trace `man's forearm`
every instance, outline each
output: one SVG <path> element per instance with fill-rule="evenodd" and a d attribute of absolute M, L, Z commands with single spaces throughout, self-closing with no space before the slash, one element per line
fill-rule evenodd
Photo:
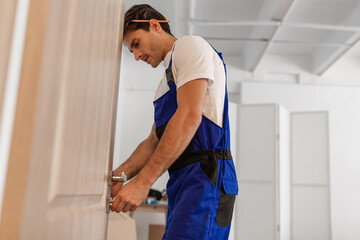
<path fill-rule="evenodd" d="M 129 158 L 115 170 L 116 175 L 117 174 L 121 174 L 121 172 L 125 172 L 127 175 L 128 179 L 130 179 L 138 174 L 140 170 L 144 167 L 155 150 L 158 143 L 159 142 L 154 139 L 148 138 L 141 142 Z"/>
<path fill-rule="evenodd" d="M 139 174 L 139 178 L 140 177 L 149 184 L 152 185 L 161 174 L 168 169 L 171 165 L 181 154 L 186 148 L 190 142 L 196 131 L 201 121 L 201 115 L 192 117 L 186 114 L 177 111 L 174 115 L 169 122 L 163 135 L 154 153 Z"/>

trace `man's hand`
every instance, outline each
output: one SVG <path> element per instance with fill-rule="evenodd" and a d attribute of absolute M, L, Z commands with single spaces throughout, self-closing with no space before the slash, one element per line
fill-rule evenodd
<path fill-rule="evenodd" d="M 115 196 L 115 200 L 112 203 L 111 211 L 124 212 L 130 211 L 133 212 L 146 198 L 149 192 L 151 185 L 147 184 L 138 177 L 137 177 L 128 183 L 122 188 L 122 184 L 117 186 L 118 183 L 113 186 L 111 194 Z M 114 195 L 117 191 L 116 196 Z"/>
<path fill-rule="evenodd" d="M 116 182 L 112 184 L 111 191 L 111 197 L 114 198 L 121 189 L 123 185 L 123 182 Z"/>

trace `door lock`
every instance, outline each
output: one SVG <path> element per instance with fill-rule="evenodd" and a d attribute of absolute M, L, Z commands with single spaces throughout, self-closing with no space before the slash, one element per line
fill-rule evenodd
<path fill-rule="evenodd" d="M 112 203 L 113 200 L 111 198 L 107 198 L 106 201 L 106 213 L 110 213 L 111 209 Z"/>

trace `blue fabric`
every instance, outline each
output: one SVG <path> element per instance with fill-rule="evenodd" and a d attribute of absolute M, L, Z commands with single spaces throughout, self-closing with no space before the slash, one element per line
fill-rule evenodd
<path fill-rule="evenodd" d="M 168 203 L 168 209 L 165 233 L 163 240 L 208 240 L 212 239 L 221 240 L 228 239 L 231 223 L 224 227 L 220 227 L 215 219 L 218 213 L 221 192 L 225 195 L 237 195 L 238 191 L 238 186 L 233 160 L 207 159 L 213 157 L 208 154 L 197 162 L 191 164 L 170 173 L 170 178 L 167 185 Z M 220 127 L 204 116 L 200 125 L 191 142 L 193 146 L 192 152 L 198 152 L 230 149 L 230 133 L 228 115 L 228 96 L 225 83 L 225 97 L 223 121 L 223 128 Z M 157 128 L 166 125 L 176 111 L 177 105 L 176 86 L 171 76 L 172 56 L 171 57 L 169 67 L 166 71 L 170 90 L 154 102 L 155 112 L 155 124 Z M 217 169 L 209 169 L 217 174 L 215 185 L 206 173 L 204 172 L 205 164 L 213 160 Z M 225 73 L 226 75 L 226 67 L 224 62 Z M 218 53 L 222 60 L 222 55 Z"/>
<path fill-rule="evenodd" d="M 174 95 L 176 99 L 176 87 L 174 82 L 170 82 L 169 84 L 170 90 L 165 94 L 159 98 L 154 102 L 155 114 L 155 121 L 156 127 L 162 126 L 162 125 L 167 123 L 169 121 L 176 111 L 177 107 L 177 101 L 173 101 Z"/>

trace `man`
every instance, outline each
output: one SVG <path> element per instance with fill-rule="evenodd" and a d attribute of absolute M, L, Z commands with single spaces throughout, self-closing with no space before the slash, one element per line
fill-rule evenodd
<path fill-rule="evenodd" d="M 129 178 L 134 178 L 124 186 L 120 183 L 113 185 L 111 194 L 115 199 L 112 204 L 112 210 L 118 212 L 134 211 L 145 199 L 151 186 L 162 173 L 168 170 L 170 177 L 167 187 L 168 201 L 168 210 L 165 234 L 163 239 L 179 240 L 222 239 L 228 239 L 234 203 L 238 190 L 236 175 L 230 151 L 227 90 L 226 89 L 226 70 L 221 56 L 203 38 L 195 36 L 187 36 L 177 39 L 171 34 L 168 23 L 164 23 L 165 17 L 148 5 L 134 5 L 125 13 L 124 34 L 124 45 L 133 53 L 136 60 L 142 60 L 155 68 L 163 61 L 166 71 L 156 91 L 154 104 L 155 112 L 155 121 L 150 134 L 136 149 L 129 159 L 115 170 L 116 174 L 126 173 Z M 133 20 L 148 20 L 145 22 L 139 22 Z"/>

